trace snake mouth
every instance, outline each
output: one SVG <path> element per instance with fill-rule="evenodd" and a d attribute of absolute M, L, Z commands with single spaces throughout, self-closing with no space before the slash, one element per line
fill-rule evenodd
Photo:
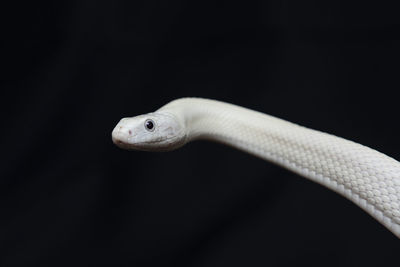
<path fill-rule="evenodd" d="M 186 136 L 181 133 L 180 134 L 169 137 L 164 138 L 160 138 L 156 140 L 147 141 L 132 143 L 124 143 L 126 142 L 115 140 L 117 141 L 116 145 L 123 149 L 130 150 L 151 151 L 164 152 L 173 150 L 178 148 L 184 145 L 186 141 Z"/>
<path fill-rule="evenodd" d="M 154 144 L 167 141 L 170 140 L 177 139 L 181 136 L 179 135 L 175 135 L 177 136 L 166 137 L 155 140 L 150 141 L 146 141 L 137 143 L 138 144 Z"/>
<path fill-rule="evenodd" d="M 176 143 L 175 140 L 179 139 L 180 136 L 173 136 L 164 138 L 160 138 L 156 140 L 147 141 L 139 142 L 129 142 L 131 138 L 122 136 L 121 135 L 117 133 L 112 135 L 112 140 L 115 145 L 123 149 L 129 150 L 133 150 L 152 151 L 157 149 L 162 149 L 160 145 L 158 144 L 167 144 L 164 146 L 168 147 L 173 144 Z M 123 141 L 126 140 L 128 141 Z"/>
<path fill-rule="evenodd" d="M 112 138 L 112 142 L 117 146 L 120 148 L 124 149 L 128 149 L 129 148 L 129 144 L 128 144 L 125 142 L 118 138 L 113 135 Z"/>

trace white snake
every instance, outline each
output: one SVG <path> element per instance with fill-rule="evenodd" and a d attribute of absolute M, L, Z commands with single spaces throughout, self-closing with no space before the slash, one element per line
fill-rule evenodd
<path fill-rule="evenodd" d="M 197 98 L 181 98 L 168 103 L 155 112 L 130 118 L 125 118 L 120 121 L 112 132 L 113 142 L 121 148 L 133 150 L 158 151 L 167 151 L 175 149 L 193 140 L 204 139 L 220 142 L 249 153 L 268 161 L 275 163 L 315 182 L 319 183 L 344 196 L 363 209 L 400 238 L 400 163 L 392 158 L 372 149 L 354 142 L 322 132 L 306 128 L 278 118 L 231 104 L 212 100 Z"/>

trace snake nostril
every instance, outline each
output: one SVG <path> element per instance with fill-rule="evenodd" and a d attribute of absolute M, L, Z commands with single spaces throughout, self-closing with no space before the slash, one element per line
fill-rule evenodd
<path fill-rule="evenodd" d="M 129 135 L 132 135 L 132 131 L 130 130 L 128 131 Z"/>

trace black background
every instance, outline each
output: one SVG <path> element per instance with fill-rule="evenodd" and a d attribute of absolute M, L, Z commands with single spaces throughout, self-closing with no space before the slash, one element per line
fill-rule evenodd
<path fill-rule="evenodd" d="M 178 97 L 198 96 L 230 102 L 280 117 L 312 128 L 325 131 L 365 144 L 400 160 L 399 125 L 399 17 L 395 2 L 313 1 L 94 1 L 84 0 L 40 3 L 33 1 L 2 5 L 1 94 L 2 106 L 0 189 L 0 264 L 60 265 L 65 264 L 126 264 L 132 266 L 384 266 L 398 260 L 400 244 L 396 237 L 354 204 L 331 191 L 276 166 L 222 145 L 198 141 L 171 153 L 126 152 L 111 143 L 111 131 L 120 118 L 150 112 Z"/>

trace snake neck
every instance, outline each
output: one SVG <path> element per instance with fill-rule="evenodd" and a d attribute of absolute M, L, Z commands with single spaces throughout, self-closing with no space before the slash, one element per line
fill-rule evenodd
<path fill-rule="evenodd" d="M 200 139 L 221 142 L 239 148 L 236 144 L 245 142 L 250 144 L 252 140 L 257 140 L 257 135 L 267 133 L 273 136 L 282 138 L 276 130 L 276 127 L 285 125 L 289 127 L 301 127 L 295 124 L 258 112 L 235 105 L 208 99 L 196 98 L 181 98 L 171 102 L 159 109 L 159 111 L 167 112 L 177 117 L 183 124 L 186 130 L 187 142 Z M 254 144 L 259 146 L 259 142 L 254 142 Z"/>

